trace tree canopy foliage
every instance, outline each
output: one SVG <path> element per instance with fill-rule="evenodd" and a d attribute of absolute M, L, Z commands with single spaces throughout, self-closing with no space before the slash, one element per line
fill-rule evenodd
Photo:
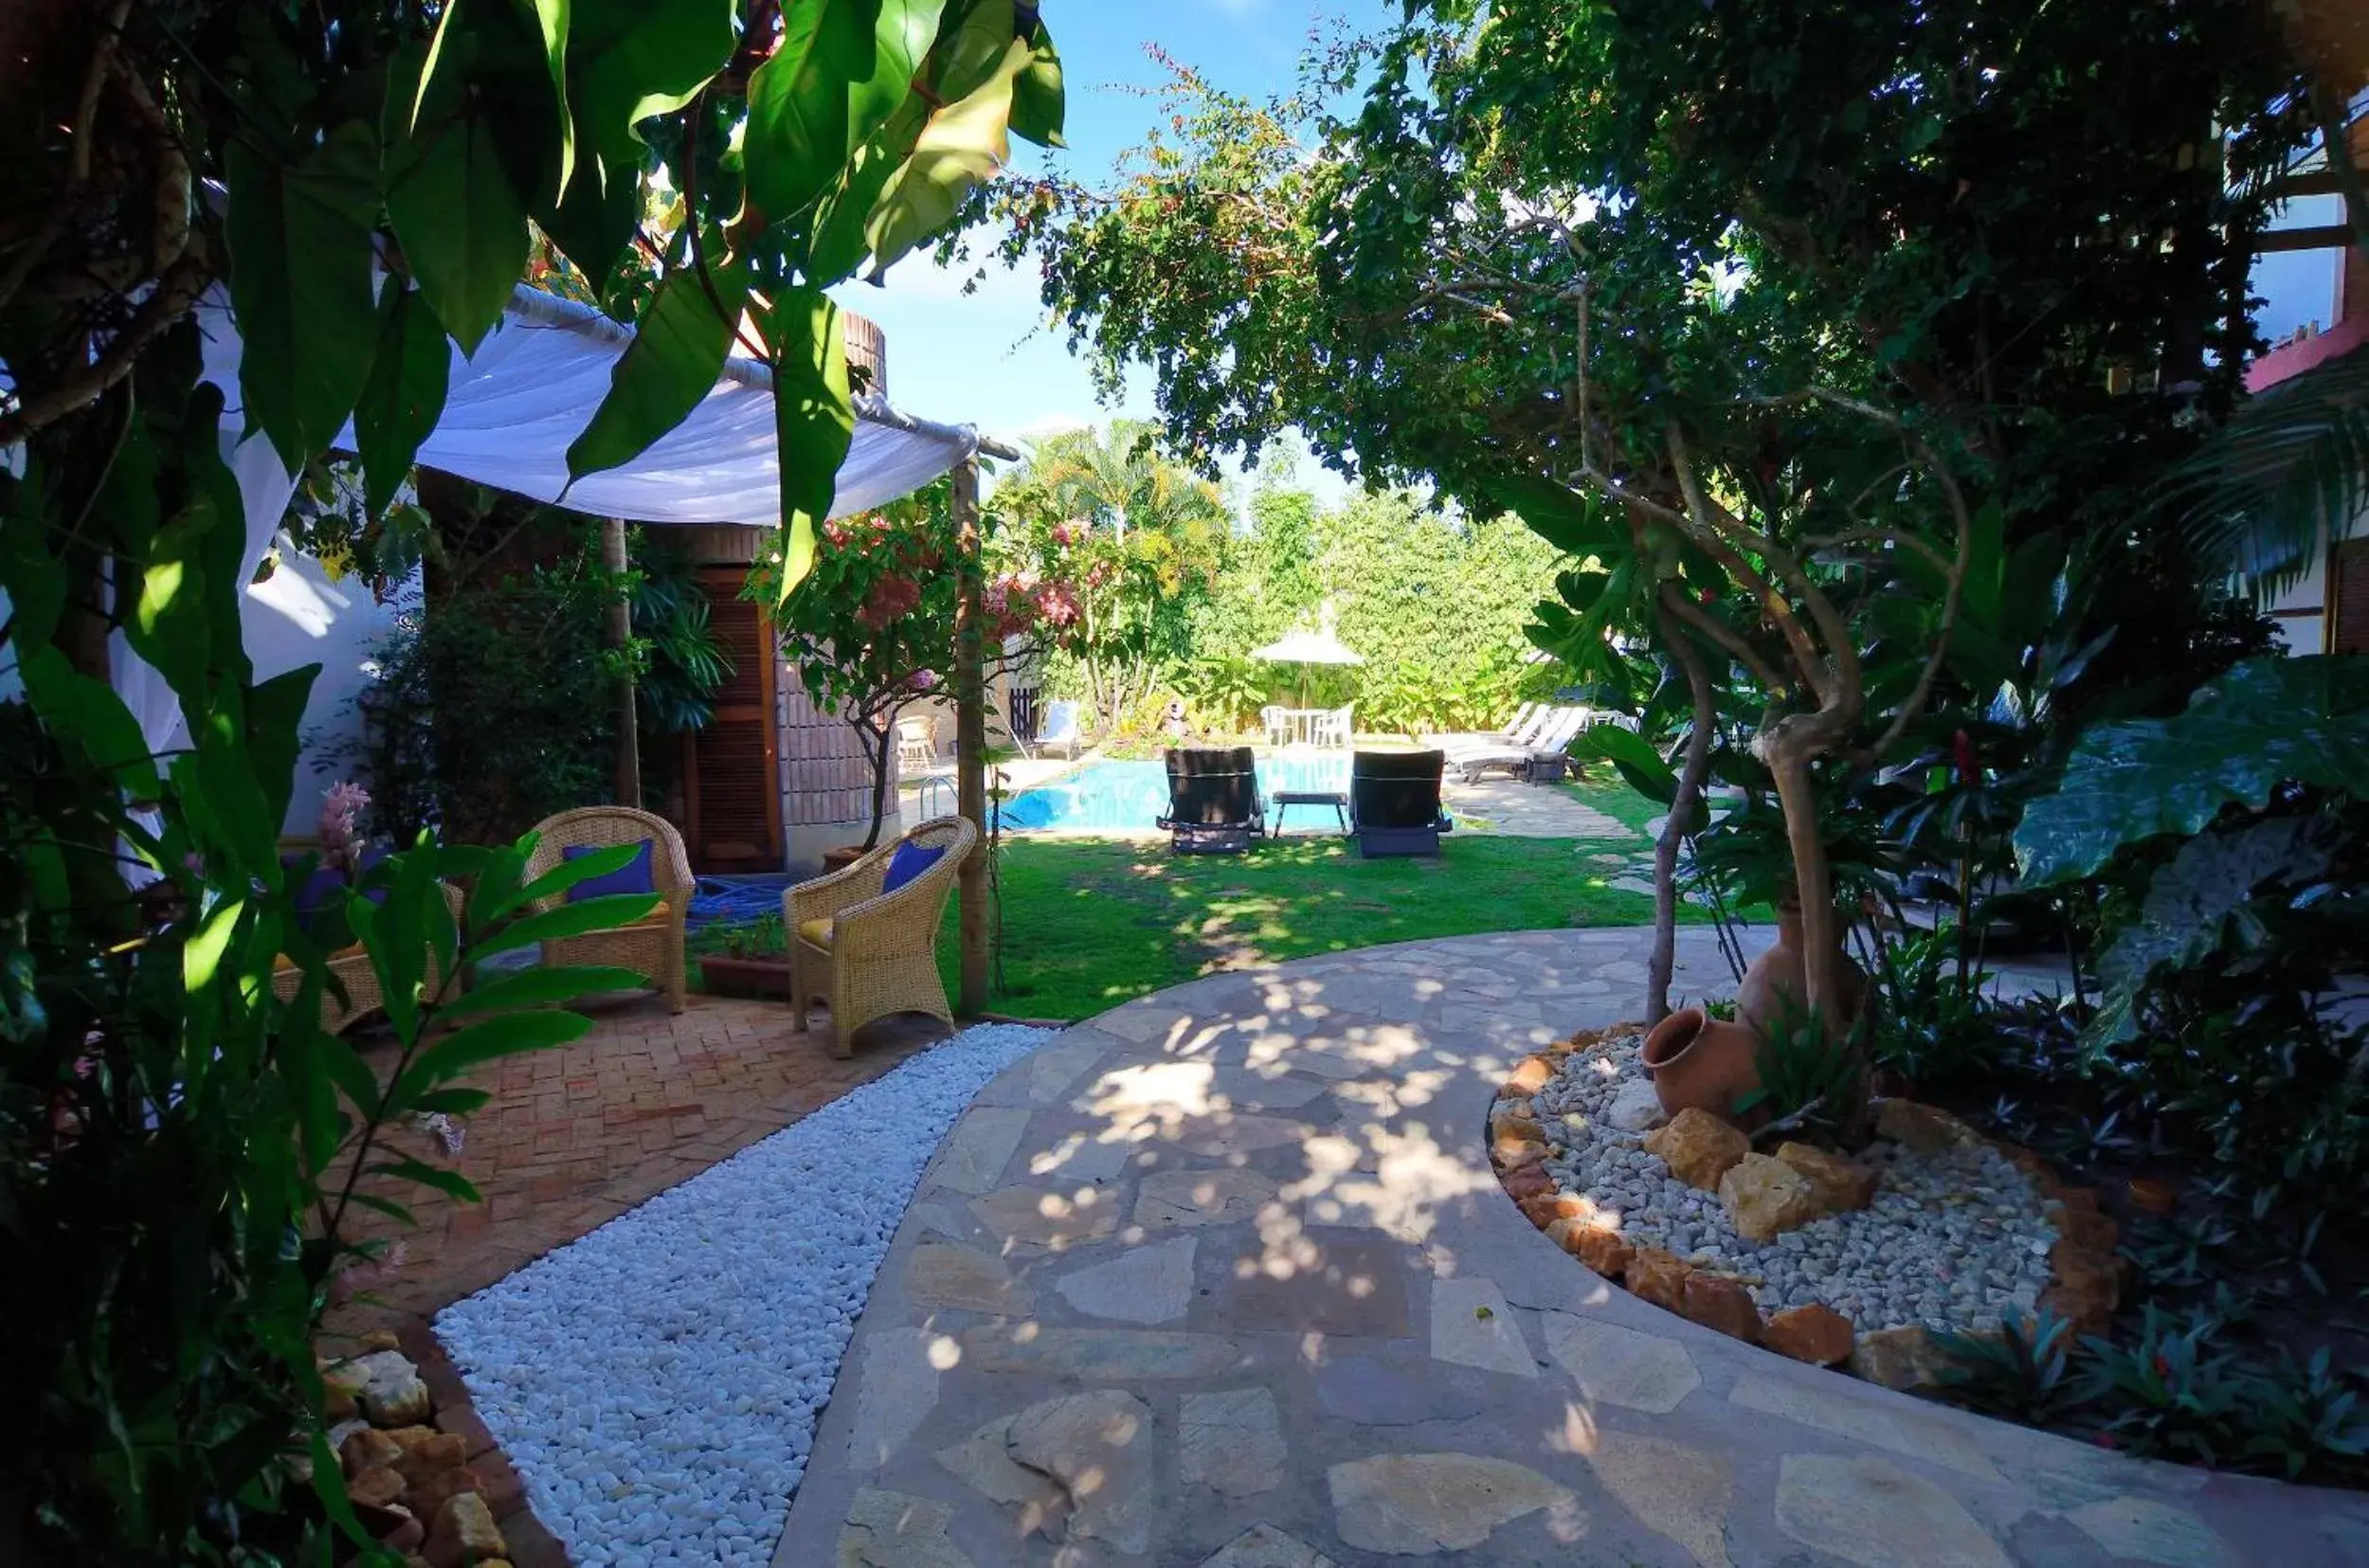
<path fill-rule="evenodd" d="M 2202 595 L 2168 531 L 2138 526 L 2143 488 L 2229 406 L 2250 333 L 2243 279 L 2268 209 L 2260 189 L 2298 131 L 2294 75 L 2258 7 L 2229 0 L 2064 8 L 2033 0 L 1902 8 L 1550 0 L 1523 8 L 1442 4 L 1325 60 L 1303 99 L 1255 104 L 1178 71 L 1167 123 L 1104 190 L 1044 184 L 1005 193 L 1013 250 L 1041 257 L 1047 297 L 1105 370 L 1151 364 L 1169 440 L 1196 455 L 1257 446 L 1292 424 L 1336 467 L 1387 479 L 1427 479 L 1479 512 L 1511 507 L 1578 559 L 1549 625 L 1556 650 L 1618 680 L 1617 634 L 1652 640 L 1693 682 L 1745 678 L 1762 712 L 1750 751 L 1781 800 L 1813 951 L 1811 993 L 1832 999 L 1833 897 L 1816 796 L 1890 753 L 1926 715 L 1937 689 L 1989 693 L 2025 660 L 1999 620 L 2009 599 L 2088 561 L 2103 602 L 2157 597 L 2087 668 L 2096 686 L 2192 663 Z"/>

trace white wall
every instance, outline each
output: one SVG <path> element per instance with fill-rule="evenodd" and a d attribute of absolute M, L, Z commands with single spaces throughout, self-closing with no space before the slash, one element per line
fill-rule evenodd
<path fill-rule="evenodd" d="M 375 645 L 394 625 L 396 605 L 377 604 L 366 581 L 353 575 L 333 584 L 316 561 L 283 550 L 277 568 L 266 582 L 248 586 L 243 619 L 247 650 L 258 681 L 314 661 L 323 666 L 313 686 L 301 728 L 302 749 L 283 831 L 294 838 L 313 837 L 324 790 L 353 766 L 326 764 L 324 752 L 337 738 L 356 735 L 359 724 L 347 703 L 371 678 L 368 667 Z M 417 573 L 399 589 L 398 600 L 418 604 Z"/>
<path fill-rule="evenodd" d="M 2285 644 L 2284 651 L 2290 655 L 2316 655 L 2324 651 L 2325 568 L 2327 552 L 2324 538 L 2313 553 L 2306 578 L 2278 596 L 2269 606 Z"/>

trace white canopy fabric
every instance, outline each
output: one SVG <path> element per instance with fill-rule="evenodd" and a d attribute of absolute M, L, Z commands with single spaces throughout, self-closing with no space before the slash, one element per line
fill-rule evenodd
<path fill-rule="evenodd" d="M 658 524 L 779 526 L 779 475 L 769 369 L 749 359 L 730 359 L 715 387 L 684 423 L 629 463 L 568 483 L 566 454 L 608 391 L 611 372 L 634 334 L 591 308 L 520 285 L 502 319 L 470 357 L 453 350 L 448 397 L 442 418 L 417 455 L 422 466 L 584 513 Z M 852 447 L 838 476 L 832 516 L 865 512 L 919 488 L 977 451 L 976 429 L 933 424 L 902 414 L 879 398 L 859 398 Z M 208 377 L 226 392 L 226 422 L 239 418 L 239 341 L 225 297 L 218 290 L 201 303 Z M 350 424 L 337 443 L 352 452 L 354 439 Z M 283 495 L 270 514 L 275 527 L 286 501 Z"/>
<path fill-rule="evenodd" d="M 1294 630 L 1276 641 L 1254 651 L 1250 657 L 1255 659 L 1271 662 L 1335 665 L 1360 665 L 1365 662 L 1361 655 L 1348 648 L 1328 628 L 1318 631 L 1304 629 Z"/>
<path fill-rule="evenodd" d="M 746 359 L 730 360 L 715 387 L 687 420 L 634 460 L 569 487 L 565 454 L 607 392 L 611 370 L 634 334 L 594 310 L 521 285 L 500 322 L 470 357 L 454 351 L 448 400 L 441 420 L 417 455 L 420 465 L 543 501 L 599 515 L 660 524 L 779 526 L 779 477 L 769 369 Z M 849 454 L 838 475 L 832 516 L 866 511 L 915 490 L 979 451 L 977 430 L 913 419 L 876 397 L 858 398 L 858 422 Z M 246 435 L 238 377 L 241 345 L 226 291 L 217 285 L 198 304 L 207 378 L 225 391 L 222 447 L 240 482 L 247 524 L 244 578 L 251 578 L 283 518 L 295 483 L 265 436 Z M 111 646 L 112 679 L 154 751 L 168 751 L 183 743 L 183 720 L 172 691 L 118 633 Z M 353 451 L 351 424 L 337 444 Z"/>

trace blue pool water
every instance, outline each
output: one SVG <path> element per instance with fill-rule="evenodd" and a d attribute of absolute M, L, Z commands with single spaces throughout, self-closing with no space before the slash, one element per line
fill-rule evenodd
<path fill-rule="evenodd" d="M 1150 831 L 1169 802 L 1165 763 L 1155 760 L 1095 762 L 1058 780 L 1022 792 L 1001 807 L 1001 823 L 1005 831 L 1103 832 Z M 1347 792 L 1350 763 L 1347 753 L 1261 753 L 1256 761 L 1259 791 L 1270 802 L 1277 790 Z"/>

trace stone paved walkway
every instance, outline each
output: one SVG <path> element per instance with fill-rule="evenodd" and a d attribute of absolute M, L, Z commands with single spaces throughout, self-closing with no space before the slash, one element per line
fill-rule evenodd
<path fill-rule="evenodd" d="M 778 1568 L 1370 1568 L 1389 1562 L 1989 1568 L 2120 1563 L 2329 1568 L 2369 1563 L 2369 1500 L 2146 1463 L 1918 1401 L 1763 1353 L 1661 1312 L 1591 1275 L 1520 1217 L 1486 1163 L 1482 1126 L 1495 1086 L 1527 1050 L 1633 1009 L 1642 976 L 1640 932 L 1516 933 L 1375 949 L 1197 981 L 1076 1026 L 990 1085 L 947 1142 L 900 1229 L 846 1361 L 776 1559 Z M 1684 932 L 1682 990 L 1714 992 L 1725 974 L 1705 932 Z"/>

